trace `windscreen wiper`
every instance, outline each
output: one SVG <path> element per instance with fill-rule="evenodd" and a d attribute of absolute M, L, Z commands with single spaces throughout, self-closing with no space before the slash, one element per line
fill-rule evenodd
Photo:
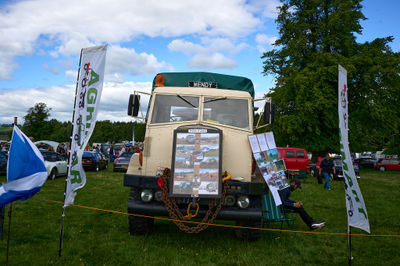
<path fill-rule="evenodd" d="M 225 100 L 228 98 L 226 97 L 223 97 L 219 98 L 213 99 L 206 101 L 202 102 L 204 103 L 207 103 L 221 100 Z"/>
<path fill-rule="evenodd" d="M 195 108 L 197 108 L 197 107 L 187 100 L 181 96 L 179 95 L 176 96 L 181 99 L 185 102 L 191 106 Z"/>

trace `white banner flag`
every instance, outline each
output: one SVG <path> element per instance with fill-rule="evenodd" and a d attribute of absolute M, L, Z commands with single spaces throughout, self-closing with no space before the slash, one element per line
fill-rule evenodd
<path fill-rule="evenodd" d="M 84 186 L 86 182 L 86 176 L 82 166 L 82 157 L 84 150 L 88 143 L 95 126 L 99 104 L 102 92 L 105 64 L 105 58 L 107 45 L 101 45 L 82 49 L 79 70 L 77 89 L 77 93 L 75 97 L 74 112 L 73 130 L 71 142 L 69 161 L 69 168 L 66 187 L 66 191 L 64 207 L 74 203 L 76 191 Z"/>
<path fill-rule="evenodd" d="M 347 81 L 347 71 L 343 67 L 339 65 L 338 91 L 338 109 L 340 133 L 340 147 L 342 159 L 345 185 L 346 203 L 348 218 L 348 225 L 359 228 L 369 233 L 370 233 L 370 227 L 367 212 L 361 192 L 357 182 L 350 154 L 348 142 L 348 103 L 347 96 L 348 92 Z"/>

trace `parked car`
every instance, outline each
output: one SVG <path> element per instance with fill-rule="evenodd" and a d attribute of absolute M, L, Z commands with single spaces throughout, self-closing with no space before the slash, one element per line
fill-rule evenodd
<path fill-rule="evenodd" d="M 94 170 L 97 172 L 101 169 L 107 169 L 108 167 L 108 161 L 106 157 L 102 154 L 94 151 L 87 151 L 83 153 L 82 160 L 82 166 L 86 169 L 90 170 Z"/>
<path fill-rule="evenodd" d="M 6 175 L 7 173 L 7 162 L 8 158 L 6 153 L 1 151 L 0 152 L 0 175 Z"/>
<path fill-rule="evenodd" d="M 306 150 L 302 148 L 286 147 L 281 147 L 283 148 L 278 147 L 277 150 L 278 150 L 279 158 L 284 160 L 285 165 L 287 170 L 289 174 L 292 173 L 297 173 L 301 176 L 305 177 L 307 172 L 309 171 L 309 167 L 310 163 L 307 154 Z"/>
<path fill-rule="evenodd" d="M 400 170 L 400 160 L 398 159 L 379 159 L 375 166 L 375 168 L 376 168 L 382 171 L 391 170 Z"/>
<path fill-rule="evenodd" d="M 53 151 L 41 150 L 40 151 L 43 156 L 47 172 L 48 178 L 54 180 L 57 176 L 67 175 L 67 161 L 59 154 Z"/>
<path fill-rule="evenodd" d="M 375 166 L 376 160 L 372 158 L 368 158 L 364 157 L 365 158 L 358 158 L 354 159 L 354 163 L 357 163 L 360 168 L 374 168 Z"/>
<path fill-rule="evenodd" d="M 114 172 L 118 171 L 122 171 L 126 172 L 131 158 L 133 154 L 133 152 L 124 152 L 124 153 L 119 156 L 119 157 L 114 160 L 114 166 L 113 170 Z"/>

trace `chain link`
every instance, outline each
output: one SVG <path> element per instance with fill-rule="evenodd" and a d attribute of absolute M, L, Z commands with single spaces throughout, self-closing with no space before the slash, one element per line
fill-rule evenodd
<path fill-rule="evenodd" d="M 221 209 L 224 202 L 228 186 L 228 182 L 224 182 L 224 184 L 221 198 L 218 203 L 212 216 L 209 218 L 212 212 L 212 211 L 216 204 L 216 199 L 209 199 L 209 206 L 208 210 L 202 220 L 201 223 L 195 226 L 189 226 L 182 222 L 176 221 L 173 222 L 177 225 L 179 229 L 187 233 L 198 233 L 202 231 L 208 227 L 208 224 L 211 224 L 217 216 Z M 164 182 L 161 188 L 162 194 L 162 198 L 166 208 L 171 218 L 178 220 L 185 220 L 185 216 L 181 212 L 176 202 L 175 198 L 170 198 L 168 194 L 168 180 L 170 176 L 170 171 L 167 167 L 163 172 L 161 176 Z"/>

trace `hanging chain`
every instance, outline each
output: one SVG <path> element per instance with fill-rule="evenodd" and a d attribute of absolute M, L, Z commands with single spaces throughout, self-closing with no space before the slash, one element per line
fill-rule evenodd
<path fill-rule="evenodd" d="M 228 182 L 225 181 L 223 187 L 222 195 L 217 205 L 215 199 L 209 199 L 209 207 L 207 211 L 200 224 L 198 224 L 195 226 L 189 226 L 182 222 L 178 221 L 173 221 L 178 227 L 179 229 L 188 233 L 198 233 L 202 231 L 208 227 L 208 224 L 211 224 L 217 216 L 221 209 L 224 202 L 228 186 Z M 185 216 L 182 214 L 176 202 L 175 198 L 170 198 L 168 194 L 168 180 L 170 176 L 170 171 L 167 167 L 163 172 L 161 176 L 163 183 L 161 187 L 162 194 L 162 198 L 166 208 L 171 218 L 175 220 L 186 220 L 192 218 L 196 216 L 199 208 L 198 203 L 196 203 L 197 207 L 196 213 L 193 215 L 189 213 L 191 202 L 189 205 L 187 210 L 188 214 Z M 212 210 L 216 206 L 215 210 L 212 216 L 210 217 Z M 225 177 L 227 174 L 225 171 Z"/>

